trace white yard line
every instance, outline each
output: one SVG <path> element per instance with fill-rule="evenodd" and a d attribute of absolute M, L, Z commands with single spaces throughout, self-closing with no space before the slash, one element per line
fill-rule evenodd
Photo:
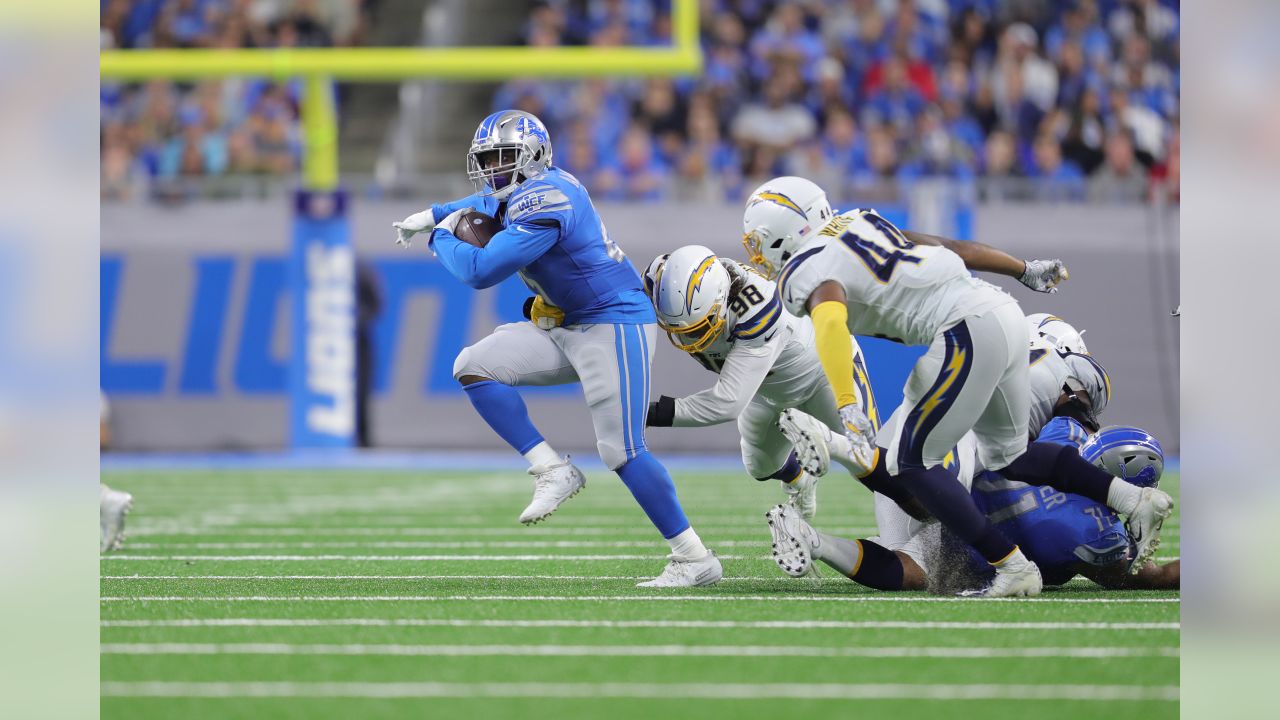
<path fill-rule="evenodd" d="M 1073 604 L 1175 604 L 1181 601 L 1177 598 L 1062 598 L 1041 596 L 1032 598 L 983 598 L 886 596 L 876 595 L 798 595 L 784 594 L 762 595 L 703 595 L 538 596 L 506 595 L 377 596 L 371 595 L 333 596 L 105 596 L 100 598 L 101 602 L 292 602 L 296 603 L 319 602 L 609 602 L 768 602 L 802 601 L 807 602 L 930 603 L 997 602 Z"/>
<path fill-rule="evenodd" d="M 653 538 L 656 532 L 650 527 L 635 525 L 604 527 L 586 527 L 576 525 L 565 527 L 513 527 L 507 528 L 485 527 L 349 527 L 215 527 L 185 528 L 168 530 L 143 525 L 136 529 L 130 528 L 130 537 L 151 536 L 263 536 L 267 537 L 284 536 L 322 537 L 329 536 L 505 536 L 538 537 L 640 535 Z M 823 530 L 838 535 L 860 535 L 874 534 L 878 531 L 872 524 L 854 527 L 840 527 Z M 765 534 L 764 522 L 752 526 L 734 525 L 729 530 L 758 531 L 751 534 Z M 699 529 L 709 534 L 721 528 L 699 524 Z"/>
<path fill-rule="evenodd" d="M 101 695 L 113 697 L 185 697 L 416 698 L 439 697 L 476 698 L 600 698 L 741 700 L 748 699 L 856 700 L 861 699 L 946 700 L 1069 700 L 1094 701 L 1139 700 L 1178 701 L 1178 686 L 1137 685 L 905 684 L 697 683 L 423 683 L 228 682 L 105 682 L 101 684 Z"/>
<path fill-rule="evenodd" d="M 474 561 L 535 561 L 552 560 L 573 561 L 662 560 L 662 555 L 655 554 L 615 554 L 593 555 L 551 554 L 490 555 L 304 555 L 143 555 L 111 554 L 100 557 L 104 561 L 227 561 L 255 562 L 270 561 L 378 561 L 405 562 Z M 748 559 L 748 556 L 722 554 L 719 558 L 733 560 Z M 757 556 L 749 556 L 753 560 Z"/>
<path fill-rule="evenodd" d="M 538 580 L 571 581 L 623 580 L 627 581 L 648 580 L 650 576 L 546 575 L 529 574 L 525 575 L 192 575 L 188 576 L 178 575 L 100 575 L 101 580 L 213 580 L 218 581 L 235 580 L 273 581 L 298 580 L 434 580 Z M 756 582 L 764 580 L 786 580 L 785 576 L 780 574 L 771 576 L 737 576 L 724 578 L 719 582 Z M 847 584 L 847 580 L 832 578 L 839 585 Z"/>
<path fill-rule="evenodd" d="M 378 549 L 457 549 L 518 548 L 537 549 L 568 548 L 588 549 L 615 548 L 659 548 L 663 546 L 661 541 L 649 540 L 622 541 L 568 540 L 521 540 L 517 541 L 322 541 L 264 542 L 129 543 L 128 548 L 136 550 L 168 549 L 174 551 L 216 549 L 345 549 L 357 548 Z M 762 532 L 759 538 L 752 540 L 720 540 L 713 543 L 715 547 L 763 547 L 770 541 Z"/>
<path fill-rule="evenodd" d="M 868 647 L 837 647 L 742 645 L 471 645 L 343 644 L 234 643 L 230 644 L 193 643 L 109 643 L 101 645 L 100 652 L 105 655 L 294 655 L 472 657 L 536 656 L 543 657 L 748 657 L 981 659 L 986 658 L 1068 658 L 1083 659 L 1179 657 L 1179 647 L 929 647 L 907 646 Z"/>
<path fill-rule="evenodd" d="M 206 618 L 202 619 L 118 619 L 101 621 L 101 627 L 138 628 L 272 627 L 418 627 L 513 628 L 668 628 L 691 629 L 836 629 L 857 630 L 872 629 L 981 630 L 1095 630 L 1118 631 L 1167 631 L 1180 629 L 1180 622 L 1017 622 L 921 621 L 892 620 L 886 621 L 792 620 L 594 620 L 560 619 L 523 620 L 452 618 Z"/>

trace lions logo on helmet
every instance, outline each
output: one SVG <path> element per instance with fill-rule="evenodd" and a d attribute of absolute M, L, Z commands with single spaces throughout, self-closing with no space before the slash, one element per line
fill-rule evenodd
<path fill-rule="evenodd" d="M 1045 313 L 1038 313 L 1026 316 L 1033 336 L 1043 337 L 1059 349 L 1064 351 L 1082 354 L 1088 354 L 1088 350 L 1083 340 L 1083 331 L 1078 331 L 1070 324 L 1059 317 Z"/>
<path fill-rule="evenodd" d="M 743 243 L 747 251 L 749 262 L 770 279 L 774 279 L 788 259 L 820 229 L 832 219 L 833 213 L 824 191 L 816 184 L 803 178 L 788 176 L 772 179 L 759 187 L 749 196 L 744 214 L 744 228 Z"/>
<path fill-rule="evenodd" d="M 720 336 L 726 326 L 726 304 L 732 281 L 727 271 L 713 252 L 704 246 L 692 245 L 680 248 L 667 255 L 656 258 L 645 273 L 645 284 L 655 308 L 659 325 L 667 334 L 673 345 L 686 352 L 697 353 L 707 348 Z"/>
<path fill-rule="evenodd" d="M 477 129 L 468 152 L 467 174 L 477 191 L 500 199 L 507 198 L 523 181 L 536 177 L 552 165 L 552 149 L 546 128 L 536 116 L 526 112 L 515 110 L 505 110 L 491 114 L 483 120 Z"/>
<path fill-rule="evenodd" d="M 1095 465 L 1123 480 L 1142 487 L 1156 487 L 1162 475 L 1164 466 L 1164 456 L 1160 443 L 1146 431 L 1136 427 L 1114 425 L 1102 428 L 1080 448 L 1081 456 Z"/>

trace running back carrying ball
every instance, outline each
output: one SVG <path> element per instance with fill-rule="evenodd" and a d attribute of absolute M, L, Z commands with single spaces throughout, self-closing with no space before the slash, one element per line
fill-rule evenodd
<path fill-rule="evenodd" d="M 478 211 L 472 211 L 462 215 L 455 226 L 454 234 L 460 240 L 476 247 L 485 247 L 493 236 L 503 230 L 501 223 L 495 218 Z"/>

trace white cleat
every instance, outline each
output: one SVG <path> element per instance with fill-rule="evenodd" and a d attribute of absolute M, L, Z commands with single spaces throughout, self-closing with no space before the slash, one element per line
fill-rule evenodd
<path fill-rule="evenodd" d="M 773 539 L 772 548 L 773 559 L 784 572 L 793 577 L 802 577 L 809 574 L 814 568 L 813 556 L 820 543 L 819 535 L 795 510 L 784 505 L 779 505 L 765 513 Z"/>
<path fill-rule="evenodd" d="M 106 552 L 119 549 L 123 546 L 124 536 L 125 517 L 132 507 L 133 499 L 132 495 L 126 492 L 114 490 L 104 485 L 100 485 L 100 525 L 101 529 L 100 552 Z"/>
<path fill-rule="evenodd" d="M 990 598 L 1029 597 L 1039 595 L 1043 588 L 1043 580 L 1037 565 L 1029 560 L 1017 547 L 1011 555 L 995 565 L 996 575 L 991 585 L 981 590 L 961 592 L 962 597 Z"/>
<path fill-rule="evenodd" d="M 530 468 L 529 473 L 535 476 L 533 499 L 520 515 L 519 522 L 526 524 L 535 524 L 551 515 L 564 502 L 578 493 L 586 485 L 586 479 L 582 472 L 571 463 L 571 458 L 567 455 L 562 462 L 554 465 L 537 466 Z"/>
<path fill-rule="evenodd" d="M 826 474 L 830 465 L 829 439 L 832 433 L 828 427 L 808 414 L 792 409 L 786 409 L 780 414 L 778 422 L 779 429 L 793 446 L 799 463 L 806 473 L 819 478 Z"/>
<path fill-rule="evenodd" d="M 1141 497 L 1137 506 L 1126 520 L 1125 527 L 1135 544 L 1135 554 L 1129 565 L 1129 574 L 1136 574 L 1154 555 L 1160 544 L 1160 533 L 1163 522 L 1171 514 L 1174 507 L 1173 499 L 1165 492 L 1152 487 L 1142 488 Z"/>
<path fill-rule="evenodd" d="M 812 520 L 816 514 L 818 478 L 804 471 L 800 476 L 790 482 L 783 482 L 782 485 L 784 490 L 789 497 L 788 503 L 798 511 L 804 520 Z"/>
<path fill-rule="evenodd" d="M 648 587 L 663 588 L 708 586 L 717 582 L 723 577 L 723 567 L 713 551 L 709 550 L 704 557 L 694 559 L 680 558 L 674 555 L 668 555 L 668 563 L 661 574 L 653 580 L 637 583 L 636 587 Z"/>

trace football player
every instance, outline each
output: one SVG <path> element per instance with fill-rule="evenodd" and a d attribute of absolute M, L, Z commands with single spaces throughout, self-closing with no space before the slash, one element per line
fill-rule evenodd
<path fill-rule="evenodd" d="M 132 507 L 133 498 L 130 493 L 110 488 L 104 484 L 100 483 L 100 552 L 104 553 L 122 548 L 125 537 L 125 519 Z"/>
<path fill-rule="evenodd" d="M 747 472 L 758 480 L 779 479 L 803 518 L 812 519 L 816 510 L 816 478 L 802 470 L 787 434 L 779 429 L 781 411 L 798 407 L 836 431 L 843 428 L 833 395 L 813 347 L 813 326 L 807 318 L 797 318 L 782 310 L 774 283 L 742 263 L 717 256 L 706 247 L 691 244 L 655 259 L 645 272 L 645 287 L 656 310 L 659 327 L 666 332 L 672 344 L 718 375 L 714 386 L 680 399 L 664 395 L 650 405 L 647 424 L 658 427 L 703 427 L 736 420 L 741 439 L 741 457 Z M 852 339 L 853 387 L 874 428 L 879 419 L 862 355 L 856 341 Z M 873 464 L 865 458 L 859 468 Z"/>
<path fill-rule="evenodd" d="M 989 597 L 1038 594 L 1043 582 L 1034 564 L 985 517 L 942 464 L 967 432 L 974 431 L 981 465 L 1014 479 L 1084 495 L 1126 514 L 1137 545 L 1136 565 L 1149 558 L 1162 521 L 1172 511 L 1172 498 L 1153 488 L 1137 488 L 1087 463 L 1071 448 L 1028 442 L 1029 406 L 1026 321 L 1014 299 L 999 288 L 971 276 L 969 270 L 997 272 L 1015 277 L 1034 290 L 1049 291 L 1068 276 L 1061 260 L 1024 262 L 980 244 L 949 241 L 918 233 L 904 233 L 871 210 L 855 210 L 835 216 L 821 188 L 802 177 L 781 177 L 767 182 L 751 194 L 744 213 L 744 241 L 751 263 L 776 280 L 784 307 L 794 314 L 812 316 L 819 359 L 834 390 L 848 438 L 854 446 L 870 447 L 875 432 L 850 387 L 849 333 L 871 335 L 929 348 L 908 376 L 903 402 L 890 419 L 884 469 L 955 535 L 974 548 L 996 569 L 993 583 L 980 594 Z"/>
<path fill-rule="evenodd" d="M 1079 574 L 1107 588 L 1148 589 L 1179 589 L 1181 561 L 1159 564 L 1146 560 L 1134 568 L 1132 561 L 1137 552 L 1132 538 L 1118 516 L 1103 504 L 1047 486 L 1032 486 L 977 467 L 975 434 L 967 433 L 945 464 L 961 486 L 968 487 L 978 508 L 1038 566 L 1046 585 L 1061 585 Z M 990 567 L 967 546 L 953 546 L 934 524 L 921 523 L 877 496 L 876 510 L 880 536 L 854 541 L 829 535 L 812 527 L 791 508 L 779 505 L 766 514 L 774 540 L 774 558 L 785 573 L 798 577 L 808 573 L 815 558 L 858 583 L 880 590 L 966 590 L 989 582 Z M 1042 442 L 1078 447 L 1082 458 L 1138 487 L 1154 487 L 1163 473 L 1163 453 L 1157 440 L 1138 428 L 1111 425 L 1089 436 L 1075 420 L 1065 416 L 1054 418 L 1039 434 Z"/>
<path fill-rule="evenodd" d="M 685 516 L 669 472 L 646 449 L 644 429 L 649 400 L 651 357 L 655 340 L 655 314 L 633 264 L 610 238 L 586 190 L 575 177 L 552 164 L 552 147 L 544 123 L 529 113 L 509 109 L 487 116 L 477 128 L 468 153 L 468 173 L 477 194 L 419 212 L 395 224 L 399 243 L 407 245 L 414 234 L 430 231 L 429 246 L 449 272 L 471 288 L 488 288 L 517 273 L 534 294 L 526 307 L 531 321 L 503 325 L 482 340 L 460 352 L 453 371 L 476 410 L 492 429 L 528 461 L 534 480 L 534 497 L 518 519 L 526 524 L 544 520 L 585 485 L 585 476 L 567 457 L 557 453 L 532 423 L 516 386 L 581 383 L 592 416 L 599 454 L 606 466 L 616 472 L 672 549 L 668 564 L 656 579 L 638 584 L 647 587 L 701 586 L 717 582 L 722 576 L 721 562 L 703 544 Z M 460 241 L 452 231 L 459 217 L 474 208 L 500 219 L 504 228 L 482 248 Z"/>

